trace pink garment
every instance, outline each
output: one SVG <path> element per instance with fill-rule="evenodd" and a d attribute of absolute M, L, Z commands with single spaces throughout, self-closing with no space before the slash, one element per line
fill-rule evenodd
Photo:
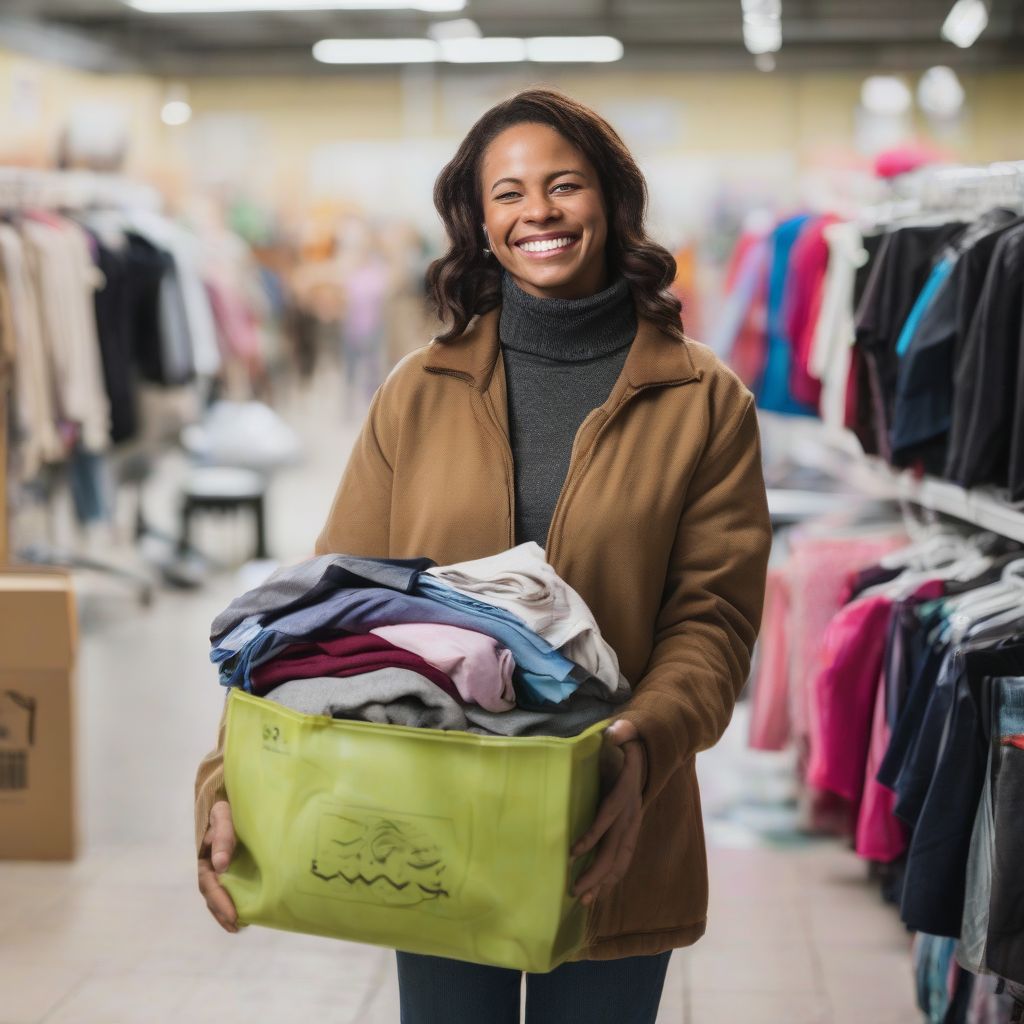
<path fill-rule="evenodd" d="M 790 740 L 789 695 L 789 655 L 788 632 L 790 609 L 789 581 L 785 569 L 773 568 L 768 571 L 763 621 L 758 646 L 758 663 L 753 685 L 752 707 L 750 724 L 749 745 L 752 749 L 777 751 L 784 749 Z"/>
<path fill-rule="evenodd" d="M 811 734 L 813 698 L 812 682 L 821 667 L 819 660 L 824 635 L 831 620 L 843 605 L 849 592 L 848 579 L 851 573 L 877 562 L 887 553 L 908 543 L 905 534 L 893 533 L 846 536 L 818 536 L 803 530 L 791 540 L 792 553 L 787 568 L 790 584 L 790 622 L 788 643 L 790 659 L 790 720 L 794 738 L 815 745 Z"/>
<path fill-rule="evenodd" d="M 858 817 L 856 833 L 856 851 L 859 856 L 874 861 L 889 863 L 899 858 L 906 851 L 908 839 L 906 825 L 892 814 L 897 799 L 894 793 L 877 781 L 876 775 L 889 744 L 891 732 L 887 719 L 884 678 L 884 673 L 876 685 L 876 694 L 871 733 L 864 782 L 863 795 Z"/>
<path fill-rule="evenodd" d="M 895 600 L 885 593 L 860 598 L 843 607 L 827 628 L 821 654 L 822 667 L 814 681 L 817 720 L 816 743 L 812 748 L 808 771 L 808 784 L 837 794 L 859 806 L 863 796 L 877 701 L 884 700 L 884 687 L 880 686 L 888 628 Z M 925 601 L 942 595 L 942 580 L 932 580 L 919 585 L 912 596 Z"/>
<path fill-rule="evenodd" d="M 206 281 L 206 287 L 218 332 L 218 337 L 225 355 L 240 358 L 256 369 L 262 366 L 262 342 L 257 320 L 241 295 L 222 282 L 210 279 Z"/>
<path fill-rule="evenodd" d="M 825 229 L 839 219 L 835 216 L 827 215 L 809 221 L 801 231 L 794 245 L 790 256 L 785 299 L 786 325 L 792 348 L 790 379 L 790 392 L 799 402 L 817 408 L 820 402 L 821 382 L 810 374 L 809 362 L 821 301 L 823 285 L 829 257 L 829 248 L 824 236 Z"/>
<path fill-rule="evenodd" d="M 818 720 L 817 736 L 819 740 L 811 749 L 807 775 L 810 786 L 831 791 L 858 805 L 862 795 L 872 716 L 885 649 L 887 627 L 893 601 L 885 595 L 859 598 L 839 611 L 826 630 L 822 651 L 823 667 L 814 680 L 815 708 Z"/>
<path fill-rule="evenodd" d="M 489 711 L 502 712 L 515 707 L 515 694 L 512 679 L 515 664 L 510 651 L 500 645 L 492 638 L 476 631 L 448 625 L 411 623 L 379 627 L 370 631 L 395 646 L 415 654 L 450 678 L 466 703 L 474 703 Z"/>

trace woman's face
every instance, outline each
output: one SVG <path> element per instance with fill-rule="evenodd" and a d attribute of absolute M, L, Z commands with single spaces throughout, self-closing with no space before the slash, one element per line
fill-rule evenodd
<path fill-rule="evenodd" d="M 582 153 L 553 128 L 538 124 L 520 124 L 505 130 L 487 146 L 481 164 L 481 189 L 487 247 L 523 290 L 540 298 L 579 298 L 596 293 L 606 286 L 605 250 L 607 235 L 607 222 L 602 191 L 594 167 Z"/>

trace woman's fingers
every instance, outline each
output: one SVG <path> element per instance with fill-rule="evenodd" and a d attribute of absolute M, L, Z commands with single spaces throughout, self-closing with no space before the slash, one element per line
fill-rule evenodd
<path fill-rule="evenodd" d="M 601 889 L 608 888 L 615 885 L 625 876 L 635 852 L 641 821 L 641 813 L 634 811 L 622 815 L 604 837 L 595 860 L 574 887 L 574 894 L 582 896 L 584 902 L 588 904 L 597 898 Z"/>
<path fill-rule="evenodd" d="M 198 868 L 199 888 L 211 913 L 221 926 L 230 933 L 238 932 L 237 912 L 228 893 L 219 882 L 210 861 L 201 859 Z"/>
<path fill-rule="evenodd" d="M 601 803 L 594 821 L 590 827 L 573 846 L 570 852 L 574 858 L 581 856 L 592 849 L 622 813 L 628 802 L 628 786 L 624 779 L 624 774 L 620 774 L 616 783 Z"/>
<path fill-rule="evenodd" d="M 593 897 L 596 893 L 590 891 L 614 884 L 620 880 L 629 864 L 635 847 L 638 820 L 634 820 L 634 816 L 623 815 L 614 824 L 602 841 L 594 861 L 579 879 L 574 888 L 574 894 Z"/>
<path fill-rule="evenodd" d="M 210 828 L 208 832 L 210 838 L 211 860 L 214 870 L 219 874 L 228 868 L 235 846 L 235 836 L 230 808 L 229 804 L 225 801 L 217 801 L 210 810 Z"/>

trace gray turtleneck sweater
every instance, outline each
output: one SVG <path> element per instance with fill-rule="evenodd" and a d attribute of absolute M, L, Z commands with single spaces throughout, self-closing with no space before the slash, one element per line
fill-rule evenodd
<path fill-rule="evenodd" d="M 576 432 L 588 414 L 606 401 L 624 364 L 637 329 L 635 308 L 627 281 L 621 277 L 600 293 L 580 299 L 541 299 L 524 292 L 506 272 L 502 280 L 503 300 L 498 327 L 507 380 L 510 436 L 514 463 L 516 544 L 533 541 L 545 548 L 550 522 L 567 473 Z"/>

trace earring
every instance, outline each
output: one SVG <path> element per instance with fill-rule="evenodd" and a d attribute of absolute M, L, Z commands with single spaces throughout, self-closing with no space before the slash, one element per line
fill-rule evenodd
<path fill-rule="evenodd" d="M 486 244 L 482 250 L 482 254 L 486 257 L 492 254 L 490 249 Z M 486 228 L 487 227 L 483 227 L 483 232 L 485 239 L 489 246 L 489 239 Z"/>

